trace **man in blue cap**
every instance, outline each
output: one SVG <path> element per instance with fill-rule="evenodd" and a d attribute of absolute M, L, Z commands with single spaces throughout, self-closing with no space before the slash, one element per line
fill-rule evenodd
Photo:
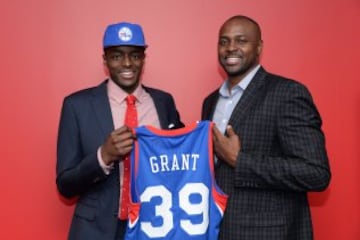
<path fill-rule="evenodd" d="M 138 125 L 151 125 L 163 129 L 183 127 L 172 96 L 164 91 L 146 87 L 140 83 L 145 57 L 145 51 L 147 47 L 141 25 L 125 22 L 108 25 L 103 40 L 103 59 L 109 73 L 109 78 L 97 86 L 79 91 L 66 97 L 63 102 L 58 135 L 57 158 L 57 177 L 56 181 L 59 192 L 66 198 L 78 197 L 77 203 L 71 225 L 68 240 L 106 240 L 123 239 L 126 228 L 127 218 L 127 196 L 124 192 L 127 187 L 128 168 L 124 160 L 132 148 L 134 137 L 130 127 L 124 124 L 127 110 L 127 98 L 134 99 Z"/>

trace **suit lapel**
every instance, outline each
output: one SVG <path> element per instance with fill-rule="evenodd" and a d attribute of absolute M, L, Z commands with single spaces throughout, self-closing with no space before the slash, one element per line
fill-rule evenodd
<path fill-rule="evenodd" d="M 107 91 L 107 82 L 104 82 L 92 91 L 94 96 L 92 100 L 92 104 L 95 115 L 96 120 L 101 128 L 105 138 L 110 132 L 114 130 L 114 125 L 111 113 L 111 110 L 108 98 Z"/>
<path fill-rule="evenodd" d="M 217 102 L 219 98 L 219 88 L 212 93 L 208 99 L 208 100 L 204 106 L 202 118 L 204 120 L 212 120 L 213 116 L 216 106 Z"/>
<path fill-rule="evenodd" d="M 254 77 L 248 86 L 245 90 L 242 96 L 234 109 L 234 110 L 229 120 L 229 124 L 233 126 L 238 125 L 242 123 L 242 119 L 246 116 L 247 112 L 251 109 L 260 97 L 262 92 L 261 89 L 263 86 L 265 82 L 266 71 L 261 67 L 255 75 Z"/>
<path fill-rule="evenodd" d="M 160 125 L 162 129 L 168 129 L 168 124 L 169 124 L 167 120 L 166 111 L 167 108 L 166 107 L 164 101 L 163 102 L 159 96 L 160 95 L 155 94 L 155 92 L 151 91 L 152 90 L 148 88 L 144 86 L 143 87 L 150 95 L 153 100 L 157 112 L 158 118 L 159 116 Z"/>

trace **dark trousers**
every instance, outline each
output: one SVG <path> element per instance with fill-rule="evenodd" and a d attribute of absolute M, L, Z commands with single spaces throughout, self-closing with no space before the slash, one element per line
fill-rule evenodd
<path fill-rule="evenodd" d="M 127 221 L 125 220 L 118 220 L 117 229 L 115 240 L 123 240 L 124 238 L 125 233 L 126 231 Z"/>

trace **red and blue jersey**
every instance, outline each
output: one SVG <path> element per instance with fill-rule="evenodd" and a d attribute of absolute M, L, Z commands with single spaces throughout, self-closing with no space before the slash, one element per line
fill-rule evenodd
<path fill-rule="evenodd" d="M 227 197 L 216 185 L 214 174 L 212 135 L 213 122 L 208 121 L 201 121 L 191 126 L 173 130 L 162 130 L 147 126 L 142 126 L 134 129 L 137 137 L 131 156 L 131 171 L 129 220 L 125 240 L 150 240 L 154 239 L 189 240 L 217 240 L 220 224 L 226 205 Z"/>

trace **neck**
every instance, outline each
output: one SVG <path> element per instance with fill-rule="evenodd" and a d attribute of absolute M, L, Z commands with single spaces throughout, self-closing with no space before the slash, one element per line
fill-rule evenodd
<path fill-rule="evenodd" d="M 239 73 L 236 75 L 228 75 L 229 86 L 229 91 L 235 86 L 241 82 L 257 65 L 258 67 L 258 63 L 255 64 L 244 72 L 240 73 Z"/>

